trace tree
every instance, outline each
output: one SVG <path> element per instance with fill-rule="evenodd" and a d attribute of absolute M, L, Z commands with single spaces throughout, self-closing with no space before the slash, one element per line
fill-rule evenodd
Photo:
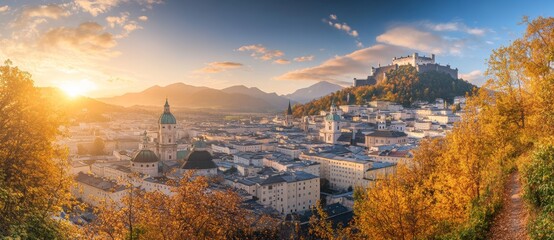
<path fill-rule="evenodd" d="M 0 217 L 0 236 L 19 238 L 44 239 L 62 239 L 71 237 L 66 230 L 70 227 L 62 220 L 54 220 L 52 216 L 57 216 L 62 211 L 62 207 L 69 203 L 70 196 L 69 189 L 72 180 L 67 174 L 68 163 L 65 151 L 56 146 L 54 142 L 59 134 L 59 126 L 63 122 L 61 118 L 33 85 L 33 81 L 30 74 L 12 66 L 10 61 L 6 61 L 4 65 L 0 67 L 0 118 Z"/>
<path fill-rule="evenodd" d="M 333 226 L 333 223 L 328 219 L 329 217 L 322 204 L 318 201 L 315 205 L 312 210 L 313 215 L 310 217 L 309 222 L 310 225 L 309 230 L 309 239 L 335 240 L 344 239 L 353 239 L 358 236 L 356 236 L 349 227 L 345 228 L 340 224 L 336 226 Z"/>
<path fill-rule="evenodd" d="M 103 139 L 99 137 L 96 137 L 93 143 L 93 146 L 91 151 L 92 155 L 96 155 L 96 156 L 100 155 L 104 155 L 105 153 L 105 143 Z"/>
<path fill-rule="evenodd" d="M 87 232 L 91 237 L 119 239 L 128 236 L 137 236 L 143 239 L 220 239 L 245 238 L 259 234 L 264 234 L 264 230 L 269 226 L 277 226 L 270 221 L 257 219 L 241 206 L 241 199 L 237 194 L 229 190 L 214 190 L 208 187 L 213 180 L 202 176 L 194 177 L 190 171 L 172 190 L 173 194 L 169 196 L 160 192 L 146 192 L 133 188 L 128 189 L 129 193 L 124 199 L 122 205 L 112 204 L 107 204 L 101 207 L 98 212 L 98 218 L 88 228 Z M 255 226 L 264 226 L 260 230 Z"/>

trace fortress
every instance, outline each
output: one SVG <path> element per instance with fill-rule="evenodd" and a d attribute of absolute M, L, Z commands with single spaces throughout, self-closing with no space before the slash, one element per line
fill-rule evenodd
<path fill-rule="evenodd" d="M 458 77 L 458 69 L 452 69 L 449 64 L 445 66 L 435 63 L 435 55 L 433 54 L 429 57 L 423 56 L 419 56 L 417 52 L 412 55 L 410 55 L 403 57 L 394 57 L 392 60 L 392 64 L 385 66 L 380 65 L 376 68 L 372 66 L 370 74 L 366 79 L 360 79 L 354 78 L 354 87 L 360 86 L 373 85 L 379 82 L 386 80 L 386 73 L 392 70 L 396 70 L 399 66 L 408 65 L 414 66 L 418 72 L 423 72 L 434 71 L 441 72 L 449 74 L 452 78 L 457 79 Z"/>

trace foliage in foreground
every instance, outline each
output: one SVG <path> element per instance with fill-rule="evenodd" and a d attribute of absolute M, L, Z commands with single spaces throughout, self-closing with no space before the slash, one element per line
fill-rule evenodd
<path fill-rule="evenodd" d="M 122 239 L 126 238 L 141 239 L 238 239 L 270 236 L 275 233 L 274 229 L 277 225 L 270 217 L 257 218 L 241 206 L 241 197 L 229 190 L 210 190 L 208 187 L 213 180 L 202 176 L 194 177 L 189 173 L 176 186 L 172 187 L 173 194 L 169 196 L 159 192 L 146 192 L 133 188 L 129 189 L 121 204 L 107 203 L 98 208 L 98 218 L 87 227 L 86 235 L 93 239 Z"/>
<path fill-rule="evenodd" d="M 534 209 L 537 213 L 536 219 L 532 220 L 529 225 L 529 231 L 531 239 L 554 239 L 554 155 L 554 145 L 550 145 L 539 148 L 534 154 L 531 161 L 527 167 L 523 175 L 525 184 L 525 197 L 535 209 Z"/>
<path fill-rule="evenodd" d="M 56 137 L 60 134 L 58 128 L 62 122 L 60 117 L 42 97 L 34 86 L 30 74 L 11 66 L 11 62 L 6 61 L 5 65 L 0 66 L 0 210 L 0 236 L 27 239 L 57 239 L 69 237 L 71 228 L 65 220 L 55 220 L 54 216 L 60 215 L 63 206 L 69 204 L 70 195 L 69 190 L 71 180 L 66 173 L 67 167 L 65 152 L 58 148 L 55 144 Z"/>

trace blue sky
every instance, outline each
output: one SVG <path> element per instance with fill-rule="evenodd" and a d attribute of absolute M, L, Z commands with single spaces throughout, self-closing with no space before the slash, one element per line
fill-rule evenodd
<path fill-rule="evenodd" d="M 459 69 L 460 76 L 479 85 L 483 82 L 487 59 L 493 49 L 506 45 L 523 33 L 525 27 L 518 24 L 524 17 L 553 16 L 554 3 L 550 1 L 536 1 L 532 4 L 524 1 L 277 1 L 242 1 L 112 0 L 86 0 L 42 1 L 8 0 L 0 2 L 0 59 L 12 59 L 15 64 L 32 73 L 38 86 L 53 86 L 95 97 L 115 95 L 132 91 L 139 91 L 154 85 L 166 85 L 177 82 L 220 89 L 239 84 L 281 94 L 289 93 L 322 80 L 348 85 L 354 77 L 366 77 L 371 66 L 390 63 L 392 57 L 418 52 L 422 55 L 436 54 L 438 63 L 448 64 Z"/>

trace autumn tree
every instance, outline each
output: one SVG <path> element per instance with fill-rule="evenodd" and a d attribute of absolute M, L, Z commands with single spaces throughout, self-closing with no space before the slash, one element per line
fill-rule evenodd
<path fill-rule="evenodd" d="M 99 210 L 97 220 L 88 226 L 88 232 L 92 238 L 111 238 L 116 239 L 133 236 L 143 239 L 228 239 L 250 237 L 257 234 L 264 235 L 263 229 L 255 229 L 256 224 L 271 226 L 277 225 L 267 223 L 267 219 L 261 221 L 249 213 L 246 209 L 241 206 L 241 198 L 235 193 L 226 189 L 214 190 L 209 187 L 213 180 L 202 176 L 193 177 L 189 172 L 172 190 L 172 194 L 168 196 L 160 192 L 146 192 L 131 188 L 129 193 L 124 199 L 121 207 L 115 204 L 102 206 Z"/>
<path fill-rule="evenodd" d="M 69 227 L 64 220 L 55 220 L 54 216 L 59 216 L 63 206 L 67 204 L 70 197 L 69 188 L 71 181 L 70 177 L 66 174 L 67 166 L 66 153 L 55 144 L 56 137 L 60 134 L 59 127 L 62 122 L 60 117 L 33 85 L 31 75 L 11 65 L 11 61 L 6 61 L 5 65 L 0 67 L 0 121 L 0 236 L 27 239 L 62 239 L 71 237 L 66 231 Z"/>
<path fill-rule="evenodd" d="M 376 182 L 374 186 L 362 192 L 355 203 L 355 227 L 359 232 L 360 237 L 374 239 L 420 239 L 431 235 L 435 230 L 435 224 L 438 220 L 433 214 L 432 207 L 436 200 L 432 183 L 433 177 L 438 170 L 438 162 L 444 148 L 444 141 L 437 139 L 424 140 L 417 152 L 413 162 L 410 166 L 398 165 L 395 175 L 383 176 Z"/>

